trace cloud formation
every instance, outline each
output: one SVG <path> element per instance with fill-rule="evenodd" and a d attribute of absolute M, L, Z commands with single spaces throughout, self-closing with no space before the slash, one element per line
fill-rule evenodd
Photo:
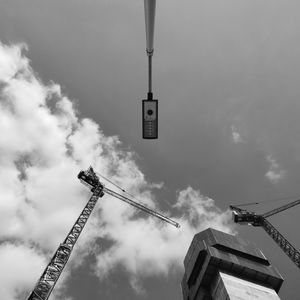
<path fill-rule="evenodd" d="M 97 268 L 99 277 L 104 276 L 116 266 L 121 264 L 131 275 L 135 283 L 141 276 L 158 275 L 168 275 L 168 273 L 173 267 L 177 268 L 181 266 L 184 257 L 194 235 L 198 232 L 206 228 L 211 227 L 228 232 L 232 232 L 232 228 L 230 224 L 230 213 L 222 211 L 216 207 L 213 200 L 204 196 L 198 191 L 190 187 L 184 190 L 179 192 L 176 203 L 174 207 L 179 217 L 175 218 L 181 225 L 179 229 L 159 223 L 154 218 L 127 218 L 121 222 L 117 219 L 112 219 L 109 215 L 103 216 L 104 224 L 103 229 L 107 238 L 115 243 L 114 245 L 97 257 Z M 108 209 L 108 204 L 112 209 L 114 204 L 106 202 L 104 205 L 104 210 Z"/>
<path fill-rule="evenodd" d="M 237 130 L 235 126 L 231 126 L 231 129 L 232 139 L 235 144 L 242 143 L 243 141 L 243 140 L 240 134 Z"/>
<path fill-rule="evenodd" d="M 273 155 L 268 155 L 267 158 L 267 160 L 269 163 L 270 164 L 268 172 L 265 175 L 265 176 L 271 183 L 275 184 L 277 183 L 285 177 L 286 173 L 283 169 L 282 170 L 276 160 L 271 156 Z"/>
<path fill-rule="evenodd" d="M 134 160 L 135 153 L 122 150 L 122 144 L 117 136 L 105 136 L 97 124 L 89 119 L 79 119 L 72 101 L 62 94 L 60 85 L 53 83 L 44 84 L 31 67 L 28 58 L 23 54 L 26 49 L 26 45 L 8 45 L 0 44 L 0 218 L 0 265 L 10 265 L 1 281 L 0 292 L 0 299 L 14 300 L 20 297 L 24 298 L 33 287 L 56 248 L 64 239 L 89 197 L 88 191 L 78 182 L 77 173 L 91 165 L 102 174 L 119 184 L 147 205 L 160 210 L 152 190 L 160 186 L 148 182 Z M 64 294 L 69 273 L 84 261 L 85 256 L 92 253 L 96 256 L 97 266 L 101 271 L 98 276 L 108 275 L 116 267 L 122 264 L 129 273 L 132 286 L 138 291 L 143 291 L 138 278 L 142 269 L 145 276 L 166 275 L 172 268 L 181 266 L 185 254 L 194 234 L 199 231 L 211 226 L 232 233 L 229 212 L 223 212 L 216 207 L 213 200 L 205 197 L 198 191 L 189 187 L 180 192 L 170 214 L 183 226 L 179 230 L 156 220 L 109 196 L 105 196 L 97 207 L 76 246 L 76 261 L 71 259 L 71 266 L 66 269 L 55 291 L 57 299 L 68 298 Z M 98 248 L 95 242 L 97 238 L 107 239 L 112 245 L 104 249 Z"/>

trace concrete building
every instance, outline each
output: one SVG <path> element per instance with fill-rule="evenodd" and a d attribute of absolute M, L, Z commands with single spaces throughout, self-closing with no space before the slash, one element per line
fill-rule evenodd
<path fill-rule="evenodd" d="M 184 260 L 185 273 L 181 284 L 183 296 L 183 300 L 257 300 L 276 300 L 280 299 L 277 294 L 284 280 L 279 273 L 269 262 L 260 249 L 251 243 L 238 237 L 219 231 L 209 228 L 195 235 Z"/>

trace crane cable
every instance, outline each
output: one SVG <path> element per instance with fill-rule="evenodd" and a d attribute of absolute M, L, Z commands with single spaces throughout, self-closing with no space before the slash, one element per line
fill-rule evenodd
<path fill-rule="evenodd" d="M 232 206 L 240 207 L 245 206 L 256 205 L 270 203 L 282 201 L 295 200 L 300 198 L 300 195 L 296 195 L 294 196 L 287 196 L 282 198 L 272 199 L 264 201 L 258 202 L 251 202 L 243 204 L 236 204 Z"/>
<path fill-rule="evenodd" d="M 98 172 L 95 172 L 96 174 L 112 184 L 113 185 L 119 189 L 123 192 L 127 193 L 129 195 L 125 190 L 126 189 L 124 189 L 120 186 L 115 183 Z"/>
<path fill-rule="evenodd" d="M 128 192 L 122 187 L 118 185 L 109 179 L 98 172 L 95 172 L 96 174 L 106 180 L 119 189 L 124 193 L 133 198 L 134 200 L 139 201 L 141 200 L 138 199 L 134 196 Z M 173 207 L 168 201 L 163 198 L 162 199 L 164 203 L 166 203 L 169 208 L 172 208 Z"/>
<path fill-rule="evenodd" d="M 267 203 L 271 203 L 275 202 L 292 200 L 299 199 L 300 197 L 300 195 L 296 195 L 294 196 L 287 196 L 282 198 L 266 200 L 266 201 L 256 202 L 252 202 L 241 204 L 237 204 L 231 206 L 241 207 L 255 205 L 263 204 Z M 125 193 L 137 201 L 139 201 L 138 199 L 131 194 L 129 193 L 123 188 L 115 183 L 98 172 L 95 173 L 106 180 L 119 189 L 124 193 Z M 162 198 L 163 201 L 170 207 L 172 207 L 172 205 L 167 201 Z"/>

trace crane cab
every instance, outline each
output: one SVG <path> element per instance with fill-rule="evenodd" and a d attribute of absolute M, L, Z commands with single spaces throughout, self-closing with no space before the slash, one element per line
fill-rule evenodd
<path fill-rule="evenodd" d="M 88 169 L 88 171 L 80 171 L 77 177 L 79 178 L 81 182 L 89 187 L 93 193 L 95 192 L 97 188 L 98 188 L 99 191 L 99 187 L 100 189 L 99 195 L 101 198 L 104 194 L 103 190 L 104 186 L 99 180 L 99 179 L 92 169 Z"/>
<path fill-rule="evenodd" d="M 255 221 L 255 216 L 257 216 L 253 213 L 243 212 L 238 212 L 234 210 L 233 209 L 232 215 L 233 221 L 236 223 L 252 225 Z"/>

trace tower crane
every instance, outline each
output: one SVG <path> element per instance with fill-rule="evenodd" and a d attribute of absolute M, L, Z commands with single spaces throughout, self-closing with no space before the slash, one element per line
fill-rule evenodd
<path fill-rule="evenodd" d="M 73 226 L 64 241 L 59 246 L 52 258 L 39 279 L 33 290 L 28 297 L 27 300 L 47 300 L 51 293 L 65 266 L 67 263 L 76 242 L 95 206 L 99 198 L 104 196 L 105 193 L 109 194 L 153 216 L 178 228 L 181 226 L 178 223 L 167 217 L 151 209 L 140 203 L 134 201 L 105 187 L 103 183 L 99 179 L 91 166 L 88 170 L 79 172 L 78 177 L 81 182 L 90 188 L 92 195 Z"/>
<path fill-rule="evenodd" d="M 247 224 L 254 226 L 261 226 L 270 236 L 293 262 L 300 269 L 300 254 L 298 250 L 293 246 L 290 243 L 266 218 L 276 214 L 292 207 L 296 205 L 300 204 L 300 199 L 297 200 L 292 202 L 274 209 L 270 211 L 263 214 L 259 215 L 253 212 L 250 212 L 237 206 L 230 205 L 230 208 L 233 212 L 233 219 L 235 223 L 239 223 L 243 225 Z"/>

